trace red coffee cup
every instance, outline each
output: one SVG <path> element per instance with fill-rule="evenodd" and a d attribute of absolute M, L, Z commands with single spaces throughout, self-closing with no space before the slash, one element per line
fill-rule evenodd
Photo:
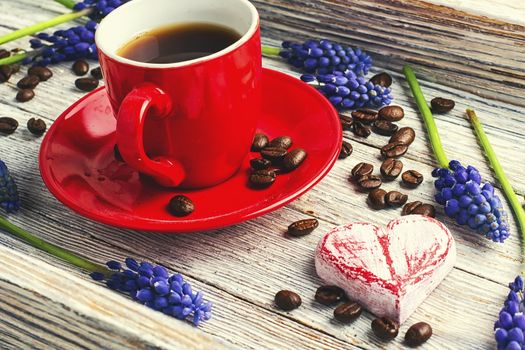
<path fill-rule="evenodd" d="M 125 162 L 138 171 L 151 176 L 161 185 L 173 187 L 200 188 L 215 185 L 227 179 L 237 171 L 249 151 L 261 107 L 261 79 L 262 73 L 259 19 L 255 8 L 248 0 L 133 0 L 116 9 L 102 21 L 97 29 L 95 38 L 99 52 L 100 63 L 114 114 L 117 119 L 117 142 L 119 150 Z M 223 50 L 201 58 L 177 63 L 163 64 L 138 62 L 116 55 L 119 49 L 138 35 L 165 25 L 200 22 L 222 25 L 233 29 L 242 35 L 238 41 Z"/>

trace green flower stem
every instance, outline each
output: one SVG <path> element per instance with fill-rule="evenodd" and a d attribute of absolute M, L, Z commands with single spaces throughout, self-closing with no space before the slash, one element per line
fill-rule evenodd
<path fill-rule="evenodd" d="M 1 59 L 0 60 L 0 66 L 2 65 L 6 65 L 16 63 L 21 61 L 26 57 L 28 56 L 28 53 L 27 54 L 26 52 L 17 54 Z"/>
<path fill-rule="evenodd" d="M 76 2 L 72 0 L 55 0 L 56 2 L 61 4 L 66 7 L 70 9 L 73 9 L 74 5 L 75 7 Z"/>
<path fill-rule="evenodd" d="M 262 54 L 268 56 L 278 56 L 281 50 L 280 48 L 276 47 L 264 46 L 263 44 L 262 49 Z"/>
<path fill-rule="evenodd" d="M 441 167 L 448 168 L 449 162 L 444 151 L 432 113 L 425 99 L 416 77 L 412 69 L 409 65 L 404 65 L 403 71 L 408 82 L 417 105 L 425 123 L 431 144 L 438 163 Z"/>
<path fill-rule="evenodd" d="M 525 260 L 525 212 L 506 175 L 493 149 L 487 136 L 484 131 L 482 125 L 473 109 L 467 109 L 466 111 L 470 122 L 484 151 L 495 174 L 503 189 L 504 194 L 509 202 L 519 226 L 521 233 L 524 258 Z"/>
<path fill-rule="evenodd" d="M 90 7 L 81 11 L 75 12 L 70 13 L 58 16 L 47 21 L 42 22 L 20 29 L 0 37 L 0 45 L 20 38 L 40 32 L 48 28 L 53 27 L 59 24 L 67 22 L 89 14 L 92 10 Z"/>
<path fill-rule="evenodd" d="M 3 229 L 34 247 L 48 253 L 73 265 L 91 272 L 98 272 L 107 273 L 109 272 L 107 268 L 101 265 L 96 264 L 82 258 L 66 250 L 52 244 L 48 243 L 17 226 L 11 223 L 4 218 L 0 217 L 0 229 Z"/>

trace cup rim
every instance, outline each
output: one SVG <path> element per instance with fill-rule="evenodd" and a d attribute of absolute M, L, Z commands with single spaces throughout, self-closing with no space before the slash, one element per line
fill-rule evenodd
<path fill-rule="evenodd" d="M 133 0 L 122 5 L 113 11 L 100 22 L 95 33 L 95 42 L 100 53 L 115 61 L 133 66 L 145 68 L 153 68 L 162 69 L 184 67 L 204 62 L 218 58 L 228 54 L 234 51 L 248 42 L 257 31 L 259 24 L 259 17 L 256 7 L 248 0 L 236 0 L 247 6 L 250 12 L 251 18 L 250 28 L 234 43 L 227 47 L 210 55 L 205 56 L 190 60 L 172 63 L 152 63 L 136 61 L 117 55 L 115 51 L 106 49 L 104 40 L 101 36 L 103 31 L 101 29 L 104 25 L 105 19 L 117 16 L 122 11 L 126 9 L 127 7 L 140 0 Z M 145 1 L 152 1 L 150 0 L 142 0 Z"/>

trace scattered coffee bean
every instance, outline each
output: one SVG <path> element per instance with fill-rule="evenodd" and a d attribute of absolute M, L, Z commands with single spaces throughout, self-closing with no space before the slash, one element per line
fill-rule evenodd
<path fill-rule="evenodd" d="M 339 155 L 339 159 L 344 159 L 348 157 L 352 154 L 353 150 L 353 149 L 352 145 L 348 142 L 347 141 L 343 141 Z"/>
<path fill-rule="evenodd" d="M 408 148 L 409 147 L 405 144 L 400 142 L 393 142 L 386 145 L 381 148 L 381 153 L 383 157 L 388 158 L 395 158 L 399 157 L 403 155 L 407 152 Z"/>
<path fill-rule="evenodd" d="M 35 95 L 33 90 L 31 89 L 23 89 L 19 90 L 16 96 L 16 100 L 20 102 L 26 102 L 32 99 Z"/>
<path fill-rule="evenodd" d="M 122 155 L 121 155 L 119 150 L 118 145 L 115 145 L 113 150 L 115 159 L 118 161 L 122 162 L 123 160 Z"/>
<path fill-rule="evenodd" d="M 275 171 L 271 170 L 259 170 L 252 172 L 249 178 L 250 183 L 253 187 L 260 188 L 264 188 L 269 186 L 273 183 L 274 183 L 276 179 L 276 175 Z"/>
<path fill-rule="evenodd" d="M 78 76 L 82 76 L 87 74 L 89 70 L 89 64 L 84 60 L 78 59 L 80 60 L 77 60 L 73 63 L 72 68 L 73 72 Z"/>
<path fill-rule="evenodd" d="M 10 65 L 3 65 L 1 66 L 0 67 L 0 83 L 3 83 L 9 80 L 9 79 L 13 73 L 12 69 Z"/>
<path fill-rule="evenodd" d="M 383 72 L 373 76 L 370 80 L 373 84 L 378 85 L 385 87 L 390 87 L 392 83 L 392 77 L 388 74 L 389 73 Z"/>
<path fill-rule="evenodd" d="M 435 208 L 433 205 L 429 204 L 423 204 L 423 203 L 419 201 L 416 201 L 408 203 L 403 207 L 401 215 L 408 215 L 415 214 L 432 217 L 435 217 Z"/>
<path fill-rule="evenodd" d="M 370 206 L 374 209 L 378 210 L 386 208 L 386 196 L 387 192 L 380 188 L 376 188 L 378 189 L 373 189 L 368 195 L 368 199 Z"/>
<path fill-rule="evenodd" d="M 7 134 L 11 134 L 17 129 L 19 124 L 18 123 L 15 119 L 8 117 L 0 117 L 0 133 Z"/>
<path fill-rule="evenodd" d="M 403 205 L 407 202 L 408 198 L 408 196 L 398 191 L 391 191 L 386 194 L 386 195 L 385 199 L 388 205 L 392 207 L 399 207 Z"/>
<path fill-rule="evenodd" d="M 432 111 L 435 113 L 446 113 L 452 110 L 455 106 L 455 102 L 452 100 L 439 97 L 437 97 L 433 99 L 432 98 L 431 103 Z"/>
<path fill-rule="evenodd" d="M 271 161 L 267 159 L 261 158 L 257 158 L 255 159 L 251 159 L 250 161 L 250 165 L 252 169 L 256 170 L 260 170 L 267 169 L 270 167 L 271 163 Z"/>
<path fill-rule="evenodd" d="M 354 121 L 352 130 L 355 135 L 361 137 L 367 138 L 371 133 L 371 131 L 369 127 L 360 122 L 356 121 Z"/>
<path fill-rule="evenodd" d="M 405 335 L 405 341 L 408 346 L 415 347 L 420 345 L 427 341 L 431 337 L 433 332 L 432 327 L 428 323 L 424 322 L 418 322 L 410 327 L 407 331 Z"/>
<path fill-rule="evenodd" d="M 395 322 L 385 317 L 380 317 L 382 318 L 377 318 L 373 320 L 371 325 L 373 333 L 379 338 L 386 341 L 394 339 L 398 335 L 399 331 L 399 325 Z"/>
<path fill-rule="evenodd" d="M 34 75 L 38 77 L 40 81 L 46 81 L 52 77 L 53 75 L 52 71 L 48 68 L 39 66 L 35 66 L 28 69 L 28 75 Z"/>
<path fill-rule="evenodd" d="M 371 174 L 373 171 L 373 165 L 368 163 L 360 162 L 362 163 L 359 163 L 355 166 L 354 167 L 351 172 L 352 177 L 356 178 L 367 175 Z"/>
<path fill-rule="evenodd" d="M 351 114 L 354 120 L 366 124 L 370 124 L 377 120 L 378 119 L 378 115 L 377 111 L 370 110 L 366 109 L 362 109 L 354 111 Z"/>
<path fill-rule="evenodd" d="M 288 172 L 294 170 L 301 165 L 304 160 L 306 159 L 307 155 L 306 151 L 304 149 L 298 148 L 297 148 L 286 154 L 283 159 L 282 163 L 282 167 L 285 172 Z"/>
<path fill-rule="evenodd" d="M 6 58 L 10 56 L 10 52 L 8 50 L 4 49 L 0 49 L 0 59 Z"/>
<path fill-rule="evenodd" d="M 273 164 L 278 163 L 282 161 L 287 153 L 287 150 L 282 148 L 274 147 L 267 147 L 260 151 L 260 153 L 263 158 L 270 160 Z"/>
<path fill-rule="evenodd" d="M 16 64 L 12 64 L 10 65 L 12 73 L 13 74 L 18 73 L 20 70 L 21 66 L 22 65 L 14 63 Z"/>
<path fill-rule="evenodd" d="M 329 306 L 335 304 L 341 301 L 346 299 L 346 293 L 340 287 L 331 285 L 322 286 L 317 289 L 315 296 L 315 300 L 320 303 Z"/>
<path fill-rule="evenodd" d="M 270 141 L 270 144 L 269 142 L 268 147 L 276 147 L 286 149 L 286 150 L 289 149 L 292 144 L 292 139 L 288 136 L 279 136 Z"/>
<path fill-rule="evenodd" d="M 102 80 L 103 78 L 101 68 L 102 67 L 97 67 L 93 69 L 92 69 L 90 73 L 91 73 L 91 77 L 92 75 L 95 79 Z"/>
<path fill-rule="evenodd" d="M 183 195 L 176 195 L 171 199 L 169 203 L 168 208 L 171 214 L 178 217 L 182 217 L 186 216 L 190 214 L 194 211 L 194 205 L 192 201 L 187 197 Z"/>
<path fill-rule="evenodd" d="M 251 148 L 251 151 L 256 152 L 260 151 L 268 145 L 269 141 L 268 137 L 264 134 L 260 133 L 256 133 L 253 140 Z"/>
<path fill-rule="evenodd" d="M 27 125 L 28 130 L 33 134 L 37 136 L 41 135 L 46 131 L 47 127 L 45 122 L 41 119 L 32 118 L 28 120 Z"/>
<path fill-rule="evenodd" d="M 300 297 L 297 293 L 287 290 L 281 290 L 275 295 L 274 300 L 276 305 L 282 310 L 286 311 L 290 311 L 297 308 L 301 305 L 302 301 Z"/>
<path fill-rule="evenodd" d="M 33 89 L 38 85 L 40 81 L 38 77 L 33 75 L 29 75 L 21 79 L 17 84 L 18 88 L 23 89 Z"/>
<path fill-rule="evenodd" d="M 344 115 L 339 115 L 342 127 L 342 129 L 348 131 L 352 130 L 353 120 L 354 119 L 350 116 Z"/>
<path fill-rule="evenodd" d="M 342 323 L 350 323 L 357 319 L 361 315 L 362 311 L 362 307 L 358 303 L 354 302 L 347 302 L 340 305 L 334 310 L 334 315 L 335 319 Z"/>
<path fill-rule="evenodd" d="M 398 130 L 398 126 L 395 124 L 389 121 L 383 120 L 378 120 L 374 122 L 373 126 L 373 130 L 378 134 L 385 136 L 391 136 L 395 134 Z"/>
<path fill-rule="evenodd" d="M 378 115 L 380 119 L 386 120 L 392 122 L 398 121 L 404 118 L 404 111 L 402 107 L 393 105 L 394 106 L 386 106 L 382 108 L 378 111 Z"/>
<path fill-rule="evenodd" d="M 424 178 L 422 174 L 415 170 L 406 170 L 402 175 L 402 180 L 405 185 L 412 187 L 416 187 L 422 183 Z"/>
<path fill-rule="evenodd" d="M 402 216 L 406 215 L 410 215 L 415 209 L 423 204 L 421 201 L 416 201 L 412 202 L 406 203 L 402 210 L 401 214 Z"/>
<path fill-rule="evenodd" d="M 398 177 L 400 174 L 403 168 L 403 163 L 399 160 L 397 160 L 393 158 L 386 158 L 388 159 L 384 160 L 380 168 L 380 171 L 383 177 L 387 180 L 392 180 Z"/>
<path fill-rule="evenodd" d="M 99 83 L 98 79 L 92 78 L 79 78 L 75 80 L 75 86 L 79 89 L 86 92 L 89 92 L 93 90 L 98 87 Z"/>
<path fill-rule="evenodd" d="M 297 237 L 304 236 L 314 231 L 318 226 L 319 225 L 318 220 L 314 219 L 302 219 L 304 220 L 300 220 L 293 223 L 288 226 L 288 233 L 289 235 Z"/>
<path fill-rule="evenodd" d="M 382 185 L 382 182 L 380 177 L 375 175 L 366 175 L 357 179 L 357 182 L 361 188 L 361 189 L 366 190 L 370 190 L 378 188 Z"/>
<path fill-rule="evenodd" d="M 389 143 L 400 142 L 405 144 L 408 146 L 414 141 L 415 137 L 415 132 L 412 128 L 408 127 L 405 127 L 401 128 L 390 138 Z"/>

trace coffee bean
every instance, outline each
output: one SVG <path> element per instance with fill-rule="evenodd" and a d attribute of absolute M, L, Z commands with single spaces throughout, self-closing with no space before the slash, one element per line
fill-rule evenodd
<path fill-rule="evenodd" d="M 398 191 L 391 191 L 386 194 L 386 195 L 385 199 L 388 205 L 392 207 L 398 207 L 403 205 L 407 202 L 408 198 L 408 196 Z"/>
<path fill-rule="evenodd" d="M 335 319 L 342 323 L 350 323 L 357 319 L 361 315 L 362 311 L 362 307 L 358 303 L 354 302 L 348 302 L 338 306 L 334 311 L 334 315 Z"/>
<path fill-rule="evenodd" d="M 269 141 L 268 137 L 265 134 L 261 133 L 256 133 L 253 140 L 251 148 L 251 151 L 256 152 L 260 151 L 268 145 Z"/>
<path fill-rule="evenodd" d="M 28 120 L 27 125 L 28 130 L 33 134 L 37 136 L 41 135 L 45 132 L 47 128 L 46 124 L 43 120 L 39 118 L 39 119 L 32 118 Z"/>
<path fill-rule="evenodd" d="M 8 81 L 12 74 L 13 74 L 12 69 L 10 65 L 1 65 L 0 68 L 0 83 L 4 83 L 4 82 Z"/>
<path fill-rule="evenodd" d="M 48 68 L 39 66 L 35 66 L 28 69 L 28 75 L 34 75 L 38 77 L 40 81 L 46 81 L 52 77 L 53 75 L 52 71 Z"/>
<path fill-rule="evenodd" d="M 351 114 L 354 120 L 366 124 L 370 124 L 377 120 L 378 118 L 378 114 L 376 111 L 365 109 L 360 109 L 362 110 L 357 110 L 352 112 Z"/>
<path fill-rule="evenodd" d="M 420 345 L 427 341 L 431 337 L 433 332 L 432 327 L 428 323 L 424 322 L 418 322 L 410 327 L 407 331 L 405 335 L 405 341 L 408 346 L 415 347 Z"/>
<path fill-rule="evenodd" d="M 374 122 L 373 126 L 373 130 L 378 134 L 386 136 L 391 136 L 395 134 L 398 130 L 398 126 L 395 124 L 389 121 L 383 120 L 378 120 Z"/>
<path fill-rule="evenodd" d="M 16 100 L 20 102 L 26 102 L 32 99 L 35 95 L 33 90 L 31 89 L 23 89 L 19 90 L 16 96 Z"/>
<path fill-rule="evenodd" d="M 75 80 L 75 86 L 79 89 L 83 91 L 88 92 L 93 90 L 98 87 L 99 83 L 98 79 L 92 78 L 79 78 Z"/>
<path fill-rule="evenodd" d="M 348 157 L 352 154 L 353 150 L 353 149 L 352 145 L 348 142 L 347 141 L 343 141 L 339 155 L 339 159 L 344 159 Z"/>
<path fill-rule="evenodd" d="M 306 151 L 300 148 L 297 148 L 286 154 L 282 162 L 282 167 L 285 172 L 288 172 L 294 170 L 301 165 L 304 160 L 306 159 L 307 155 Z"/>
<path fill-rule="evenodd" d="M 388 159 L 384 160 L 380 168 L 380 171 L 384 178 L 388 180 L 392 180 L 398 177 L 400 174 L 403 168 L 403 163 L 399 160 L 398 160 L 391 158 L 386 158 Z"/>
<path fill-rule="evenodd" d="M 292 144 L 292 139 L 288 136 L 279 136 L 270 141 L 270 142 L 268 145 L 268 147 L 275 147 L 282 148 L 287 150 Z"/>
<path fill-rule="evenodd" d="M 270 167 L 271 163 L 271 161 L 267 159 L 261 158 L 250 159 L 250 165 L 252 169 L 256 170 L 260 170 L 267 169 Z"/>
<path fill-rule="evenodd" d="M 353 120 L 354 119 L 350 116 L 343 115 L 339 115 L 342 127 L 343 130 L 348 131 L 352 130 Z"/>
<path fill-rule="evenodd" d="M 38 77 L 33 75 L 29 75 L 21 79 L 17 84 L 18 88 L 23 89 L 33 89 L 38 85 L 40 81 Z"/>
<path fill-rule="evenodd" d="M 274 300 L 276 305 L 282 310 L 286 311 L 290 311 L 297 308 L 301 305 L 302 301 L 300 297 L 297 293 L 287 290 L 281 290 L 275 295 Z"/>
<path fill-rule="evenodd" d="M 7 134 L 11 134 L 17 129 L 19 124 L 18 123 L 15 119 L 8 117 L 0 117 L 0 133 Z"/>
<path fill-rule="evenodd" d="M 370 80 L 374 85 L 379 85 L 385 87 L 390 87 L 392 83 L 392 78 L 388 73 L 384 72 L 383 72 L 373 76 Z"/>
<path fill-rule="evenodd" d="M 412 202 L 406 203 L 402 210 L 401 214 L 402 216 L 406 215 L 410 215 L 415 209 L 423 204 L 421 201 L 416 201 Z"/>
<path fill-rule="evenodd" d="M 405 185 L 412 187 L 416 187 L 422 183 L 423 181 L 423 175 L 417 171 L 415 170 L 406 170 L 402 175 L 402 180 Z"/>
<path fill-rule="evenodd" d="M 91 77 L 92 75 L 95 79 L 102 80 L 103 78 L 101 68 L 102 67 L 97 67 L 93 69 L 92 69 L 90 73 L 91 73 Z"/>
<path fill-rule="evenodd" d="M 341 301 L 346 299 L 346 293 L 340 287 L 331 285 L 322 286 L 317 289 L 315 296 L 315 300 L 320 303 L 329 306 L 335 304 Z"/>
<path fill-rule="evenodd" d="M 378 189 L 373 189 L 368 195 L 368 199 L 370 206 L 374 209 L 378 210 L 386 208 L 386 196 L 387 192 L 380 188 L 376 188 Z"/>
<path fill-rule="evenodd" d="M 381 153 L 383 157 L 388 158 L 395 158 L 399 157 L 403 155 L 407 152 L 408 148 L 409 147 L 405 144 L 400 142 L 394 142 L 386 145 L 381 148 Z"/>
<path fill-rule="evenodd" d="M 12 64 L 10 65 L 12 73 L 13 74 L 18 73 L 20 70 L 21 66 L 22 65 L 14 63 L 16 64 Z"/>
<path fill-rule="evenodd" d="M 452 100 L 439 97 L 437 97 L 433 99 L 432 98 L 431 103 L 432 111 L 435 113 L 446 113 L 452 110 L 455 106 L 455 102 Z"/>
<path fill-rule="evenodd" d="M 182 217 L 186 216 L 190 214 L 194 211 L 194 205 L 192 201 L 187 197 L 183 195 L 175 195 L 170 201 L 168 207 L 169 212 L 173 215 L 178 217 Z"/>
<path fill-rule="evenodd" d="M 414 214 L 426 216 L 435 218 L 436 211 L 435 213 L 435 208 L 433 205 L 429 204 L 423 204 L 423 203 L 419 201 L 414 201 L 416 202 L 412 202 L 408 203 L 403 207 L 401 215 L 409 215 Z"/>
<path fill-rule="evenodd" d="M 278 163 L 283 160 L 283 159 L 287 153 L 287 150 L 282 148 L 274 147 L 267 147 L 260 151 L 260 153 L 263 158 L 270 160 L 273 164 Z"/>
<path fill-rule="evenodd" d="M 369 190 L 379 188 L 382 184 L 381 178 L 375 175 L 366 175 L 357 179 L 357 181 L 360 187 L 365 190 Z"/>
<path fill-rule="evenodd" d="M 88 73 L 89 69 L 89 64 L 84 60 L 78 59 L 80 60 L 77 60 L 73 63 L 72 68 L 73 72 L 78 76 L 82 76 Z"/>
<path fill-rule="evenodd" d="M 318 220 L 314 219 L 302 219 L 304 220 L 300 220 L 293 223 L 288 226 L 288 234 L 295 237 L 304 236 L 314 231 L 318 226 L 319 225 Z"/>
<path fill-rule="evenodd" d="M 115 145 L 113 150 L 114 156 L 117 161 L 123 162 L 123 160 L 122 155 L 121 155 L 119 150 L 118 145 Z"/>
<path fill-rule="evenodd" d="M 362 163 L 359 163 L 355 166 L 354 167 L 351 172 L 352 177 L 356 178 L 367 175 L 371 174 L 373 171 L 373 165 L 372 165 L 368 163 L 360 162 Z"/>
<path fill-rule="evenodd" d="M 386 120 L 392 122 L 398 121 L 404 118 L 404 111 L 402 107 L 393 105 L 395 106 L 386 106 L 382 108 L 378 111 L 378 115 L 380 119 Z"/>
<path fill-rule="evenodd" d="M 8 50 L 4 49 L 0 49 L 0 59 L 6 58 L 10 56 L 10 52 Z"/>
<path fill-rule="evenodd" d="M 273 183 L 274 183 L 276 179 L 276 175 L 275 171 L 271 170 L 257 170 L 253 172 L 252 172 L 249 178 L 250 183 L 253 187 L 260 188 L 264 188 L 269 186 Z"/>
<path fill-rule="evenodd" d="M 395 322 L 385 317 L 380 317 L 382 318 L 377 318 L 373 320 L 371 325 L 373 333 L 379 338 L 386 341 L 394 339 L 398 335 L 399 331 L 399 325 Z"/>
<path fill-rule="evenodd" d="M 389 143 L 398 142 L 404 143 L 408 146 L 414 141 L 415 137 L 415 132 L 412 128 L 408 127 L 405 127 L 401 128 L 390 138 Z"/>
<path fill-rule="evenodd" d="M 363 137 L 366 138 L 371 134 L 371 131 L 369 127 L 364 125 L 363 123 L 356 121 L 354 121 L 353 126 L 353 133 L 357 136 Z"/>

